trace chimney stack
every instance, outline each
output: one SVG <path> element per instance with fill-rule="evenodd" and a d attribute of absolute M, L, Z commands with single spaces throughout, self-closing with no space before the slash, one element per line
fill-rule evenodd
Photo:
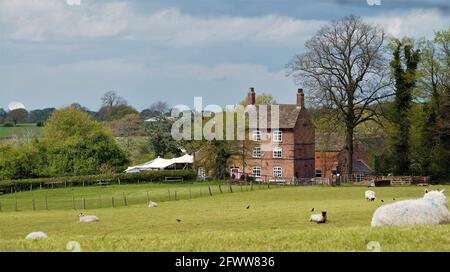
<path fill-rule="evenodd" d="M 298 107 L 303 108 L 305 107 L 305 96 L 303 90 L 304 89 L 298 89 L 297 96 L 297 105 Z"/>
<path fill-rule="evenodd" d="M 255 105 L 256 101 L 256 95 L 255 91 L 253 87 L 252 87 L 248 89 L 250 90 L 249 91 L 247 97 L 247 101 L 248 105 Z"/>

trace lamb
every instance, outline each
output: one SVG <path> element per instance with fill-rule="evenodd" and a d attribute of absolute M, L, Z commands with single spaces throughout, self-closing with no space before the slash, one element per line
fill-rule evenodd
<path fill-rule="evenodd" d="M 154 208 L 158 207 L 158 204 L 156 202 L 150 201 L 149 200 L 148 207 L 150 208 Z"/>
<path fill-rule="evenodd" d="M 80 215 L 79 213 L 79 218 L 80 222 L 86 223 L 91 222 L 98 222 L 99 220 L 100 219 L 96 216 L 92 215 L 84 215 L 82 212 Z"/>
<path fill-rule="evenodd" d="M 38 232 L 33 232 L 28 234 L 25 239 L 27 240 L 31 240 L 46 239 L 48 238 L 48 235 L 45 233 L 41 231 L 36 231 Z"/>
<path fill-rule="evenodd" d="M 310 222 L 315 222 L 319 224 L 320 223 L 325 223 L 327 219 L 327 213 L 328 212 L 324 211 L 320 214 L 315 214 L 311 215 L 310 220 Z"/>
<path fill-rule="evenodd" d="M 369 201 L 375 201 L 376 197 L 376 193 L 374 191 L 368 190 L 365 193 L 365 199 Z"/>
<path fill-rule="evenodd" d="M 448 209 L 448 205 L 447 200 L 444 194 L 445 190 L 428 192 L 427 189 L 422 199 L 400 201 L 382 206 L 375 211 L 371 223 L 371 227 L 388 226 L 411 225 L 420 224 L 450 224 L 450 213 Z"/>

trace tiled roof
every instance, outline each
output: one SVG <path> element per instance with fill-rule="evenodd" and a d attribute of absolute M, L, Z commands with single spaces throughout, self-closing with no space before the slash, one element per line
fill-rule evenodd
<path fill-rule="evenodd" d="M 279 120 L 279 128 L 284 129 L 290 129 L 294 128 L 300 115 L 302 111 L 301 107 L 296 105 L 286 104 L 280 104 L 278 105 L 262 105 L 267 107 L 267 127 L 270 128 L 272 119 L 272 111 L 276 112 L 276 108 L 274 106 L 278 106 Z M 250 128 L 259 128 L 258 123 L 249 123 Z M 264 112 L 264 108 L 258 105 L 254 107 L 256 107 L 257 112 Z"/>

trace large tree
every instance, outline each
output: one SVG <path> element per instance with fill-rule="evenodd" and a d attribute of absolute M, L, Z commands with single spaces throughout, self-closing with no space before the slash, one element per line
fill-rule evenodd
<path fill-rule="evenodd" d="M 34 110 L 30 111 L 29 116 L 29 122 L 34 123 L 45 122 L 53 112 L 53 111 L 57 110 L 54 108 L 44 108 L 46 109 L 38 110 Z"/>
<path fill-rule="evenodd" d="M 46 171 L 45 175 L 52 176 L 79 175 L 96 174 L 101 166 L 107 165 L 117 170 L 121 170 L 128 162 L 126 155 L 118 146 L 109 129 L 100 123 L 96 121 L 87 113 L 78 110 L 72 107 L 56 110 L 47 121 L 46 126 L 42 133 L 40 145 L 42 150 L 46 157 Z"/>
<path fill-rule="evenodd" d="M 151 122 L 147 125 L 146 130 L 149 140 L 150 145 L 156 156 L 163 157 L 172 157 L 180 155 L 179 142 L 173 139 L 171 132 L 173 122 L 168 118 L 164 116 L 159 116 L 155 122 Z"/>
<path fill-rule="evenodd" d="M 392 71 L 392 75 L 395 81 L 395 96 L 393 114 L 393 121 L 395 125 L 394 136 L 394 147 L 393 154 L 397 162 L 393 172 L 398 175 L 406 175 L 410 174 L 411 159 L 410 158 L 410 131 L 411 127 L 410 112 L 413 100 L 413 92 L 416 86 L 417 78 L 417 70 L 420 57 L 420 51 L 414 48 L 413 42 L 409 39 L 399 40 L 395 38 L 392 42 L 392 50 L 393 58 L 390 64 Z"/>
<path fill-rule="evenodd" d="M 144 132 L 144 123 L 139 114 L 129 114 L 120 119 L 110 122 L 109 125 L 112 131 L 114 136 L 124 138 L 126 146 L 127 151 L 129 152 L 131 151 L 132 137 L 143 136 Z"/>
<path fill-rule="evenodd" d="M 142 118 L 146 119 L 156 117 L 163 115 L 165 116 L 169 114 L 170 110 L 170 108 L 167 102 L 162 101 L 158 101 L 154 103 L 148 108 L 143 110 L 141 113 Z"/>
<path fill-rule="evenodd" d="M 0 123 L 4 122 L 4 120 L 7 116 L 7 112 L 2 108 L 0 108 Z"/>
<path fill-rule="evenodd" d="M 24 109 L 17 109 L 13 110 L 12 109 L 9 113 L 8 111 L 7 119 L 13 122 L 16 127 L 17 123 L 26 121 L 26 120 L 28 117 L 28 112 Z"/>
<path fill-rule="evenodd" d="M 104 94 L 102 98 L 102 106 L 99 112 L 101 119 L 108 121 L 116 120 L 120 119 L 129 114 L 136 114 L 138 113 L 133 107 L 129 106 L 126 100 L 120 96 L 114 91 L 111 91 Z"/>
<path fill-rule="evenodd" d="M 353 174 L 353 144 L 355 127 L 369 121 L 378 121 L 378 102 L 389 96 L 387 89 L 387 67 L 384 52 L 385 33 L 381 28 L 365 23 L 359 17 L 349 16 L 331 23 L 321 28 L 315 36 L 306 42 L 307 53 L 296 56 L 288 66 L 288 74 L 292 76 L 310 92 L 314 102 L 320 106 L 334 111 L 337 118 L 345 126 L 346 140 L 346 169 L 348 174 Z"/>

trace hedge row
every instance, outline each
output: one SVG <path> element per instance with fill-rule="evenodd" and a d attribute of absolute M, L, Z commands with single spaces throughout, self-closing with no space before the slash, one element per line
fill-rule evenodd
<path fill-rule="evenodd" d="M 179 182 L 180 180 L 187 181 L 191 181 L 196 179 L 196 174 L 194 171 L 184 170 L 165 170 L 161 171 L 149 171 L 138 173 L 127 173 L 107 175 L 75 176 L 52 178 L 25 179 L 21 180 L 6 180 L 0 181 L 0 192 L 7 193 L 13 191 L 19 191 L 43 188 L 53 188 L 73 186 L 83 186 L 107 184 L 135 183 L 144 182 Z"/>

